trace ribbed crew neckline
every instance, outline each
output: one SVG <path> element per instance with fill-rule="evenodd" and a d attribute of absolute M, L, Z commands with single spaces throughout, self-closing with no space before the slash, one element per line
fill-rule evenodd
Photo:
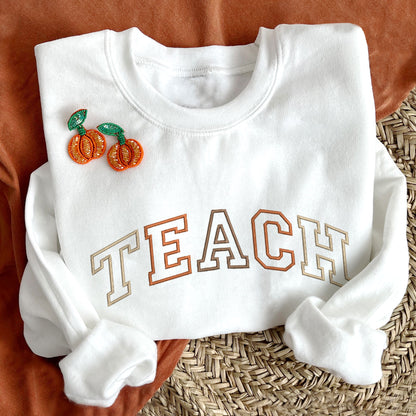
<path fill-rule="evenodd" d="M 149 121 L 164 128 L 199 133 L 213 132 L 230 128 L 246 119 L 256 112 L 267 99 L 273 89 L 277 76 L 280 71 L 282 58 L 277 26 L 273 29 L 260 27 L 256 39 L 253 43 L 242 45 L 214 45 L 198 47 L 167 47 L 147 36 L 135 27 L 120 32 L 105 30 L 105 46 L 108 63 L 114 80 L 124 97 Z M 238 72 L 253 71 L 247 85 L 231 100 L 219 106 L 207 108 L 191 108 L 178 105 L 161 94 L 145 79 L 141 77 L 137 67 L 138 63 L 162 66 L 172 71 L 181 72 L 184 76 L 212 71 Z"/>

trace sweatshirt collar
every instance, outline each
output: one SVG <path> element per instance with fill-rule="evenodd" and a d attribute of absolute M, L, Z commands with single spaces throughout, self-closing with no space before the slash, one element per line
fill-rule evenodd
<path fill-rule="evenodd" d="M 121 32 L 107 30 L 105 44 L 108 63 L 115 82 L 126 99 L 148 120 L 164 128 L 195 132 L 205 132 L 223 130 L 234 126 L 254 114 L 268 98 L 273 88 L 281 62 L 281 53 L 278 53 L 278 26 L 273 29 L 260 27 L 255 42 L 244 45 L 216 45 L 184 48 L 164 46 L 143 33 L 136 26 Z M 222 69 L 226 71 L 252 71 L 249 82 L 235 98 L 217 107 L 203 108 L 191 108 L 178 105 L 161 94 L 147 81 L 140 76 L 138 64 L 143 63 L 161 65 L 176 71 L 182 71 L 185 75 L 191 71 L 206 71 Z"/>

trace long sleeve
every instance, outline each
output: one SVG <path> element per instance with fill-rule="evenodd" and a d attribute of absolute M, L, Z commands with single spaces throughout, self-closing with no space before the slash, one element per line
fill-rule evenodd
<path fill-rule="evenodd" d="M 341 377 L 348 383 L 365 385 L 377 382 L 382 378 L 381 357 L 386 344 L 386 335 L 380 328 L 389 320 L 393 310 L 402 299 L 408 283 L 408 263 L 409 259 L 406 235 L 406 181 L 382 144 L 376 140 L 372 243 L 371 260 L 367 266 L 326 301 L 314 296 L 306 298 L 287 319 L 285 326 L 284 341 L 293 351 L 298 360 L 324 368 Z"/>
<path fill-rule="evenodd" d="M 46 357 L 66 355 L 59 363 L 64 378 L 65 392 L 68 398 L 78 403 L 88 405 L 111 406 L 123 385 L 138 386 L 152 382 L 155 376 L 157 359 L 157 350 L 155 342 L 137 329 L 115 322 L 99 318 L 93 306 L 72 275 L 60 254 L 59 241 L 54 214 L 49 165 L 46 163 L 32 174 L 27 195 L 25 217 L 27 233 L 26 240 L 28 263 L 23 276 L 19 300 L 21 313 L 24 323 L 24 337 L 34 353 Z"/>

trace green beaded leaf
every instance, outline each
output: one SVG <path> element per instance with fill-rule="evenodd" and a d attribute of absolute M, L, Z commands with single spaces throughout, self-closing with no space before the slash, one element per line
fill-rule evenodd
<path fill-rule="evenodd" d="M 79 110 L 78 110 L 72 114 L 68 121 L 68 126 L 69 130 L 72 130 L 81 125 L 82 125 L 86 118 L 87 114 L 87 110 L 85 109 L 81 109 Z"/>
<path fill-rule="evenodd" d="M 109 122 L 105 123 L 103 123 L 98 126 L 97 127 L 97 128 L 101 133 L 109 135 L 118 136 L 123 136 L 124 131 L 121 127 L 116 124 Z"/>

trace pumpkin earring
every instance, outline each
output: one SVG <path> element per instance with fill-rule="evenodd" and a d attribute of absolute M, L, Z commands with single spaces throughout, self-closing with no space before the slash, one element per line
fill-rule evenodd
<path fill-rule="evenodd" d="M 124 130 L 116 124 L 108 122 L 100 124 L 97 128 L 101 133 L 114 136 L 117 138 L 118 142 L 111 147 L 107 154 L 107 159 L 110 166 L 116 171 L 120 171 L 137 166 L 140 164 L 143 158 L 143 149 L 140 143 L 134 139 L 126 139 L 124 135 Z"/>
<path fill-rule="evenodd" d="M 68 127 L 70 131 L 77 128 L 78 134 L 72 137 L 68 146 L 68 151 L 69 155 L 76 163 L 85 164 L 94 159 L 100 158 L 105 153 L 106 145 L 105 137 L 98 131 L 94 129 L 86 130 L 83 126 L 87 113 L 87 109 L 80 109 L 73 113 L 68 120 Z"/>

